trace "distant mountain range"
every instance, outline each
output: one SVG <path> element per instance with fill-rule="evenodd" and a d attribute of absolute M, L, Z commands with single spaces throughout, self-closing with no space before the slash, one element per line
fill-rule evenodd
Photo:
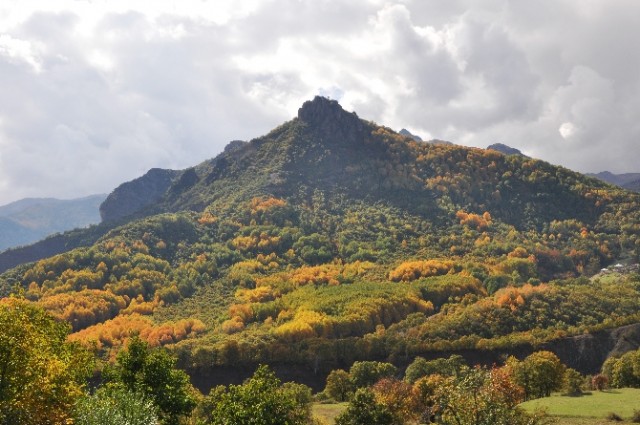
<path fill-rule="evenodd" d="M 63 200 L 51 198 L 26 198 L 0 207 L 0 252 L 9 248 L 33 243 L 52 234 L 77 228 L 86 227 L 100 222 L 99 206 L 105 200 L 106 195 L 101 194 L 70 200 Z"/>
<path fill-rule="evenodd" d="M 631 173 L 615 174 L 608 171 L 604 171 L 599 173 L 588 173 L 587 176 L 594 177 L 605 182 L 616 185 L 629 190 L 640 192 L 640 173 Z"/>

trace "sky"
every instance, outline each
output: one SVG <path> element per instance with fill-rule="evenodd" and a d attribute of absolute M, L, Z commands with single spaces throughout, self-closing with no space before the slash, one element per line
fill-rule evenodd
<path fill-rule="evenodd" d="M 74 198 L 109 191 L 154 167 L 182 169 L 216 156 L 230 140 L 250 140 L 295 117 L 301 104 L 319 94 L 338 100 L 345 109 L 395 130 L 406 128 L 425 139 L 441 139 L 468 146 L 485 147 L 493 143 L 505 143 L 529 155 L 582 172 L 640 172 L 637 149 L 640 138 L 640 0 L 184 0 L 180 1 L 2 0 L 0 10 L 0 205 L 26 197 Z"/>

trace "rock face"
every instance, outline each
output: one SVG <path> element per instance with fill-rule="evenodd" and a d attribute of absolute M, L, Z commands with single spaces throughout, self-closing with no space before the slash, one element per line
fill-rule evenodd
<path fill-rule="evenodd" d="M 115 189 L 100 206 L 100 214 L 103 222 L 115 221 L 131 215 L 141 210 L 159 200 L 167 191 L 172 184 L 174 180 L 181 173 L 178 171 L 154 168 L 150 170 L 143 176 L 128 182 L 122 184 Z"/>
<path fill-rule="evenodd" d="M 362 139 L 365 126 L 354 112 L 348 113 L 341 107 L 337 101 L 318 96 L 311 101 L 306 101 L 298 111 L 298 119 L 306 123 L 318 131 L 321 135 L 326 136 L 325 142 L 335 141 L 341 143 L 354 143 Z"/>

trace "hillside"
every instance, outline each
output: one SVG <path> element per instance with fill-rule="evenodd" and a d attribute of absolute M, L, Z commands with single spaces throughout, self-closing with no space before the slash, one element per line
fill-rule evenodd
<path fill-rule="evenodd" d="M 512 352 L 551 342 L 640 322 L 639 277 L 633 273 L 612 279 L 586 279 L 622 256 L 636 262 L 640 249 L 640 196 L 546 162 L 489 150 L 423 142 L 399 134 L 343 110 L 337 102 L 319 97 L 302 105 L 296 118 L 252 141 L 235 143 L 214 159 L 175 174 L 154 199 L 134 208 L 116 203 L 115 208 L 136 213 L 94 233 L 96 243 L 8 271 L 0 277 L 0 288 L 5 294 L 21 286 L 25 296 L 73 325 L 72 339 L 82 341 L 108 359 L 133 332 L 155 345 L 164 345 L 178 353 L 180 364 L 197 377 L 210 377 L 201 386 L 231 378 L 228 372 L 264 362 L 292 371 L 306 369 L 308 380 L 359 359 L 386 359 L 404 365 L 417 354 L 432 356 L 451 351 Z"/>
<path fill-rule="evenodd" d="M 69 200 L 62 200 L 50 198 L 29 198 L 17 201 L 0 207 L 0 251 L 13 247 L 30 244 L 52 234 L 99 223 L 100 219 L 98 208 L 107 195 L 94 195 L 87 197 Z"/>

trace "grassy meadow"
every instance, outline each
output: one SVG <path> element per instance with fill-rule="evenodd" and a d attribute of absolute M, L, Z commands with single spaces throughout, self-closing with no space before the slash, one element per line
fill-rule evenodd
<path fill-rule="evenodd" d="M 326 403 L 328 404 L 317 403 L 313 404 L 312 410 L 314 417 L 320 420 L 320 423 L 329 425 L 334 424 L 336 417 L 346 409 L 348 403 L 344 402 L 345 403 Z"/>
<path fill-rule="evenodd" d="M 578 397 L 571 397 L 555 394 L 550 397 L 523 402 L 522 407 L 529 411 L 533 411 L 541 408 L 546 410 L 549 415 L 558 418 L 557 425 L 575 425 L 579 424 L 596 425 L 614 423 L 605 419 L 609 413 L 614 412 L 628 422 L 636 409 L 640 411 L 640 389 L 624 388 L 622 389 L 613 389 L 601 392 L 597 391 Z"/>
<path fill-rule="evenodd" d="M 621 422 L 606 419 L 609 413 L 613 412 L 623 418 L 625 423 L 631 423 L 630 419 L 635 410 L 640 410 L 640 389 L 624 388 L 622 389 L 612 389 L 601 392 L 596 391 L 579 397 L 571 397 L 555 394 L 550 397 L 528 401 L 520 405 L 526 410 L 532 412 L 539 409 L 545 409 L 554 425 L 608 425 Z M 334 425 L 335 418 L 346 409 L 348 403 L 330 403 L 326 404 L 316 403 L 313 407 L 313 414 L 323 424 Z"/>

